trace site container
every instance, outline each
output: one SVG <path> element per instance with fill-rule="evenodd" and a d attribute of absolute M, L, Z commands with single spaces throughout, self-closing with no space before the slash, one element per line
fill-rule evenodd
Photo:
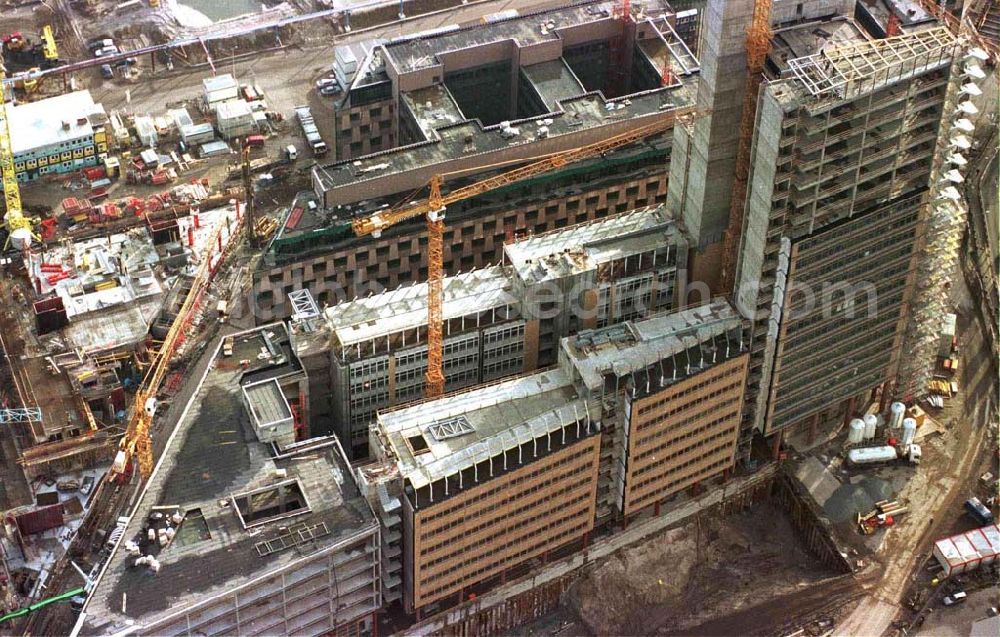
<path fill-rule="evenodd" d="M 1000 553 L 1000 527 L 994 523 L 980 528 L 939 540 L 934 545 L 933 554 L 943 569 L 943 573 L 945 577 L 973 570 L 982 565 L 992 564 Z"/>

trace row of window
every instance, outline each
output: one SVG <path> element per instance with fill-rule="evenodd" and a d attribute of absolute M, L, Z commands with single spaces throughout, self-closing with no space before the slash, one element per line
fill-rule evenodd
<path fill-rule="evenodd" d="M 527 488 L 521 489 L 510 489 L 511 493 L 505 497 L 489 501 L 477 499 L 474 503 L 466 503 L 466 510 L 461 518 L 449 520 L 444 524 L 423 531 L 420 536 L 421 541 L 425 542 L 442 533 L 452 534 L 455 525 L 465 521 L 489 515 L 496 511 L 502 511 L 523 501 L 536 493 L 542 493 L 547 495 L 552 486 L 576 477 L 593 472 L 592 463 L 586 463 L 575 467 L 567 471 L 554 475 Z M 553 473 L 558 465 L 552 467 Z"/>
<path fill-rule="evenodd" d="M 739 413 L 739 405 L 741 401 L 735 396 L 719 403 L 711 405 L 708 409 L 691 416 L 690 418 L 637 439 L 635 448 L 642 448 L 660 438 L 667 437 L 661 444 L 652 449 L 646 450 L 636 456 L 636 459 L 641 459 L 677 442 L 693 435 L 726 420 Z M 705 425 L 684 434 L 678 434 L 683 428 L 696 423 L 718 412 L 727 412 Z"/>
<path fill-rule="evenodd" d="M 656 458 L 654 463 L 641 467 L 632 473 L 634 478 L 662 468 L 676 458 L 683 456 L 720 439 L 730 439 L 735 438 L 737 421 L 733 418 L 740 412 L 733 412 L 727 416 L 716 419 L 683 438 L 701 437 L 707 431 L 716 431 L 693 443 Z M 649 457 L 656 453 L 662 453 L 672 446 L 672 443 L 661 445 L 655 450 L 644 453 L 642 457 Z M 730 426 L 725 426 L 728 421 L 732 421 Z M 700 453 L 699 458 L 705 455 Z M 679 439 L 672 442 L 678 443 Z"/>
<path fill-rule="evenodd" d="M 631 486 L 630 490 L 639 490 L 651 484 L 662 481 L 667 476 L 681 472 L 692 465 L 701 463 L 707 458 L 719 453 L 728 452 L 733 446 L 735 440 L 726 440 L 700 454 L 682 462 L 670 465 L 662 472 L 644 479 Z M 707 440 L 695 446 L 703 446 L 712 440 Z M 727 458 L 721 462 L 729 462 L 728 454 Z"/>
<path fill-rule="evenodd" d="M 645 506 L 672 493 L 684 488 L 688 485 L 710 476 L 726 468 L 731 464 L 731 460 L 727 457 L 712 463 L 696 473 L 684 476 L 680 476 L 670 481 L 665 483 L 658 489 L 645 494 L 636 499 L 632 506 L 641 507 Z"/>
<path fill-rule="evenodd" d="M 445 579 L 442 587 L 446 588 L 467 580 L 480 573 L 493 572 L 503 564 L 513 562 L 523 553 L 533 552 L 548 546 L 559 546 L 556 541 L 570 533 L 582 531 L 589 526 L 589 520 L 585 519 L 551 537 L 547 537 L 545 532 L 551 529 L 558 529 L 586 517 L 587 506 L 577 510 L 545 523 L 531 528 L 498 546 L 492 547 L 491 554 L 502 556 L 469 573 L 456 573 L 471 565 L 484 560 L 484 555 L 475 554 L 443 571 L 420 577 L 421 584 L 425 585 Z M 507 551 L 522 545 L 528 540 L 539 537 L 543 539 L 530 544 L 524 549 L 513 555 L 503 556 Z"/>
<path fill-rule="evenodd" d="M 696 383 L 685 388 L 684 393 L 689 394 L 705 388 L 711 385 L 724 383 L 732 376 L 740 375 L 743 370 L 742 365 L 734 365 L 722 374 L 714 374 Z M 648 413 L 652 410 L 660 408 L 667 404 L 678 400 L 677 395 L 671 394 L 657 400 L 646 403 L 641 406 L 638 413 L 640 417 Z M 688 409 L 689 405 L 693 405 L 704 401 L 700 400 L 685 403 L 662 414 L 668 416 Z M 656 421 L 650 421 L 639 426 L 640 430 Z M 730 387 L 735 383 L 727 382 L 726 387 Z"/>
<path fill-rule="evenodd" d="M 569 485 L 557 491 L 553 491 L 513 511 L 503 513 L 503 519 L 492 518 L 469 529 L 462 528 L 460 536 L 451 538 L 421 552 L 421 556 L 428 555 L 444 548 L 451 548 L 452 550 L 436 558 L 421 563 L 424 569 L 453 559 L 472 550 L 466 540 L 483 530 L 490 529 L 489 538 L 475 543 L 492 542 L 509 532 L 521 530 L 528 522 L 523 520 L 515 522 L 511 521 L 529 511 L 534 513 L 530 520 L 537 520 L 559 510 L 564 510 L 580 503 L 590 501 L 592 496 L 588 482 Z M 539 508 L 542 503 L 547 501 L 550 505 L 546 510 Z M 583 492 L 570 496 L 571 492 L 582 490 Z"/>
<path fill-rule="evenodd" d="M 48 156 L 42 156 L 35 159 L 27 159 L 23 161 L 15 162 L 15 170 L 19 172 L 72 161 L 74 159 L 80 159 L 95 155 L 95 146 L 86 146 L 88 147 L 69 150 Z"/>
<path fill-rule="evenodd" d="M 515 490 L 517 486 L 553 470 L 554 466 L 570 464 L 577 459 L 592 453 L 592 446 L 588 444 L 556 461 L 548 459 L 532 471 L 525 471 L 523 474 L 477 491 L 474 497 L 477 501 L 481 502 L 508 489 Z M 467 498 L 463 498 L 454 503 L 440 508 L 436 507 L 432 510 L 420 516 L 421 521 L 424 526 L 430 522 L 452 514 L 468 505 Z M 421 535 L 421 541 L 426 540 L 430 535 Z M 494 463 L 503 461 L 494 459 Z"/>

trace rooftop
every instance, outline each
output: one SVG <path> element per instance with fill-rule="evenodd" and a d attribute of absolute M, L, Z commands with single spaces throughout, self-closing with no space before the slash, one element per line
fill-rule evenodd
<path fill-rule="evenodd" d="M 788 61 L 821 53 L 830 48 L 852 43 L 869 41 L 870 37 L 852 18 L 838 17 L 818 23 L 801 24 L 777 30 L 773 36 L 769 56 L 782 72 L 788 71 Z"/>
<path fill-rule="evenodd" d="M 341 303 L 326 309 L 325 318 L 340 346 L 344 348 L 405 330 L 416 328 L 427 324 L 427 282 L 400 287 L 393 291 Z M 456 318 L 484 310 L 517 304 L 516 298 L 511 295 L 509 278 L 502 266 L 492 266 L 445 278 L 443 285 L 443 319 Z"/>
<path fill-rule="evenodd" d="M 539 95 L 546 106 L 552 111 L 558 111 L 560 101 L 585 93 L 585 89 L 564 60 L 561 58 L 522 67 L 522 71 Z"/>
<path fill-rule="evenodd" d="M 95 104 L 89 91 L 84 90 L 64 94 L 33 102 L 7 107 L 7 113 L 9 118 L 8 125 L 10 131 L 12 150 L 15 154 L 84 137 L 93 134 L 93 125 L 88 118 L 96 113 L 103 118 L 103 107 Z"/>
<path fill-rule="evenodd" d="M 499 41 L 512 40 L 524 47 L 559 38 L 559 32 L 566 28 L 601 19 L 610 19 L 612 2 L 593 2 L 525 15 L 482 26 L 478 25 L 429 37 L 407 39 L 389 43 L 384 47 L 388 58 L 402 74 L 433 66 L 437 63 L 437 56 L 443 52 L 458 51 Z"/>
<path fill-rule="evenodd" d="M 594 269 L 599 264 L 650 250 L 668 243 L 664 238 L 677 230 L 668 218 L 665 207 L 661 205 L 632 211 L 608 218 L 540 234 L 505 246 L 505 258 L 514 268 L 522 280 L 534 283 L 559 278 Z M 662 228 L 662 232 L 648 232 L 655 228 Z"/>
<path fill-rule="evenodd" d="M 374 515 L 359 491 L 341 447 L 335 438 L 318 438 L 279 449 L 256 439 L 243 398 L 244 387 L 264 387 L 258 406 L 268 404 L 275 408 L 260 412 L 264 420 L 286 415 L 267 381 L 304 375 L 290 350 L 286 328 L 277 323 L 234 335 L 232 356 L 224 356 L 221 345 L 169 441 L 126 528 L 125 535 L 106 564 L 87 603 L 83 634 L 109 634 L 136 622 L 143 626 L 162 621 L 221 592 L 230 591 L 313 553 L 375 527 Z M 166 547 L 140 542 L 155 513 L 180 511 L 185 517 Z M 121 545 L 126 540 L 139 541 L 144 553 L 155 555 L 161 566 L 159 573 L 132 564 L 135 559 Z M 288 535 L 301 529 L 305 535 Z"/>
<path fill-rule="evenodd" d="M 604 386 L 603 374 L 610 373 L 620 377 L 648 367 L 742 326 L 742 319 L 727 301 L 719 299 L 708 304 L 681 311 L 582 333 L 562 340 L 562 351 L 575 369 L 585 386 L 592 391 Z M 741 343 L 733 343 L 733 354 L 741 347 Z"/>
<path fill-rule="evenodd" d="M 525 376 L 419 403 L 413 406 L 379 413 L 378 426 L 398 462 L 401 475 L 416 489 L 500 454 L 503 450 L 515 448 L 535 438 L 579 420 L 587 411 L 565 371 L 555 369 Z"/>
<path fill-rule="evenodd" d="M 436 166 L 439 173 L 451 173 L 449 164 L 467 163 L 470 155 L 482 155 L 481 166 L 492 164 L 486 154 L 506 152 L 505 161 L 513 159 L 509 148 L 545 139 L 546 152 L 575 147 L 571 139 L 591 128 L 654 116 L 662 112 L 694 106 L 698 62 L 661 16 L 670 12 L 668 4 L 655 0 L 634 12 L 644 40 L 659 41 L 663 58 L 672 58 L 680 80 L 667 87 L 656 87 L 610 100 L 599 91 L 588 92 L 561 56 L 563 43 L 568 47 L 615 35 L 610 18 L 611 2 L 582 3 L 488 24 L 390 42 L 380 49 L 387 65 L 394 67 L 400 75 L 438 64 L 438 55 L 461 61 L 470 48 L 501 42 L 516 42 L 521 48 L 544 41 L 559 40 L 558 46 L 539 51 L 533 58 L 541 61 L 520 68 L 549 111 L 523 120 L 510 120 L 520 132 L 506 135 L 499 125 L 484 126 L 477 120 L 468 121 L 445 87 L 429 85 L 430 75 L 408 80 L 400 91 L 404 105 L 409 106 L 427 139 L 423 142 L 317 168 L 315 175 L 322 190 L 330 190 Z M 326 203 L 341 204 L 393 194 L 372 186 L 360 198 Z M 419 186 L 428 180 L 418 179 L 414 184 L 396 183 L 397 191 Z M 526 149 L 513 152 L 523 159 L 534 157 L 539 153 Z M 605 24 L 597 29 L 586 25 L 598 22 Z"/>
<path fill-rule="evenodd" d="M 824 49 L 820 52 L 789 60 L 789 65 L 797 87 L 805 89 L 804 93 L 819 100 L 851 99 L 861 94 L 908 79 L 950 64 L 960 41 L 947 27 L 941 26 L 884 39 L 852 42 Z"/>

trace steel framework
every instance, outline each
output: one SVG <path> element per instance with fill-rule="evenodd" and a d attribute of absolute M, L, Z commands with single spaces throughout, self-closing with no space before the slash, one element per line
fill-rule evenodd
<path fill-rule="evenodd" d="M 746 38 L 747 56 L 747 78 L 743 101 L 734 181 L 729 219 L 724 237 L 723 258 L 721 274 L 721 289 L 727 293 L 734 290 L 743 221 L 743 215 L 748 187 L 750 159 L 759 89 L 772 35 L 770 24 L 772 0 L 756 0 Z"/>

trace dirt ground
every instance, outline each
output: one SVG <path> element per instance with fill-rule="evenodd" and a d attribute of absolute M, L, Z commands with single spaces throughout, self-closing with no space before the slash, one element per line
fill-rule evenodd
<path fill-rule="evenodd" d="M 986 618 L 991 607 L 1000 609 L 1000 594 L 995 587 L 991 589 L 978 591 L 969 594 L 967 602 L 959 606 L 949 607 L 940 606 L 933 612 L 929 614 L 917 633 L 918 637 L 967 637 L 970 633 L 973 623 Z"/>
<path fill-rule="evenodd" d="M 626 549 L 589 572 L 571 588 L 566 604 L 576 612 L 579 628 L 593 635 L 681 634 L 713 618 L 743 610 L 767 600 L 806 589 L 835 575 L 823 567 L 807 552 L 784 513 L 774 503 L 764 502 L 747 512 L 724 518 L 709 514 L 678 528 L 669 530 L 641 544 Z"/>

